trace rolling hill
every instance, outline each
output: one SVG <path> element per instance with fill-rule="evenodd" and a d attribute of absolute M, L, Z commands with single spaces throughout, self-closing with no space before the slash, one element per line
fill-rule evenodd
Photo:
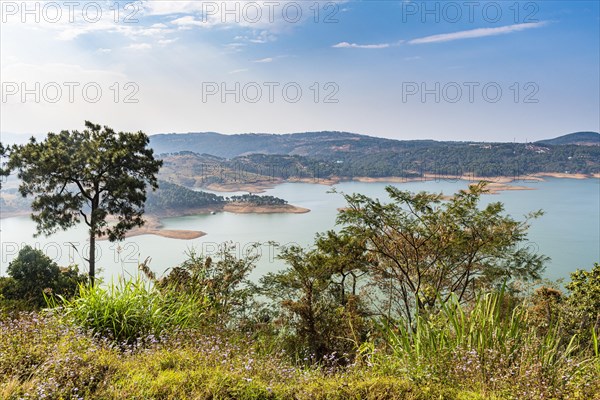
<path fill-rule="evenodd" d="M 585 132 L 576 132 L 564 135 L 551 139 L 547 139 L 535 142 L 538 144 L 551 145 L 589 145 L 600 146 L 600 133 L 596 132 L 591 132 L 587 131 Z"/>
<path fill-rule="evenodd" d="M 404 141 L 374 137 L 345 132 L 325 131 L 288 134 L 245 134 L 225 135 L 213 132 L 178 134 L 159 134 L 150 136 L 150 144 L 157 153 L 173 153 L 183 151 L 190 151 L 200 154 L 205 153 L 220 157 L 227 158 L 259 153 L 264 154 L 278 154 L 308 156 L 330 156 L 337 153 L 352 153 L 359 152 L 364 154 L 378 152 L 385 150 L 400 150 L 408 148 L 434 146 L 443 143 L 430 140 Z"/>

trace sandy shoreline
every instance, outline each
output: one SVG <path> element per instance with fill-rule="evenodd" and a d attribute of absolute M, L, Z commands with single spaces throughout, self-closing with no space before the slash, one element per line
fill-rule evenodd
<path fill-rule="evenodd" d="M 286 180 L 280 178 L 274 179 L 270 179 L 266 181 L 247 183 L 243 183 L 217 184 L 215 183 L 199 187 L 201 189 L 205 189 L 217 192 L 225 193 L 238 192 L 248 192 L 254 194 L 264 193 L 264 192 L 284 183 L 300 183 L 319 184 L 329 186 L 335 185 L 341 181 L 341 179 L 337 177 L 325 178 L 297 178 L 293 177 Z"/>
<path fill-rule="evenodd" d="M 587 175 L 589 174 L 582 174 L 576 173 L 578 174 L 558 173 L 540 173 L 532 175 L 540 178 L 547 177 L 557 178 L 578 179 L 600 178 L 600 174 L 597 174 L 599 173 Z"/>
<path fill-rule="evenodd" d="M 153 215 L 144 215 L 145 224 L 141 227 L 135 228 L 125 233 L 125 238 L 133 237 L 137 236 L 150 234 L 173 239 L 188 240 L 195 239 L 206 235 L 206 232 L 191 230 L 171 230 L 161 228 L 163 226 L 158 216 Z M 98 241 L 108 240 L 107 236 L 97 237 Z"/>
<path fill-rule="evenodd" d="M 195 209 L 177 210 L 172 210 L 159 214 L 149 214 L 145 215 L 145 225 L 139 228 L 135 228 L 129 231 L 125 235 L 126 238 L 137 236 L 150 234 L 168 238 L 184 240 L 192 240 L 206 235 L 206 232 L 194 230 L 176 230 L 164 229 L 162 224 L 161 219 L 166 218 L 209 214 L 224 211 L 232 213 L 243 214 L 253 213 L 258 214 L 289 213 L 306 213 L 311 210 L 304 208 L 291 205 L 273 206 L 260 206 L 238 203 L 228 203 L 222 206 L 209 206 Z M 107 240 L 107 237 L 99 237 L 98 240 Z"/>
<path fill-rule="evenodd" d="M 588 174 L 546 173 L 537 173 L 533 174 L 514 177 L 508 176 L 502 176 L 484 177 L 468 174 L 459 176 L 455 175 L 425 174 L 419 177 L 399 177 L 395 176 L 383 177 L 342 177 L 320 178 L 293 178 L 286 180 L 281 179 L 250 183 L 216 184 L 209 185 L 203 188 L 219 192 L 242 192 L 261 193 L 283 183 L 307 183 L 331 186 L 339 183 L 352 181 L 368 183 L 400 183 L 450 180 L 455 181 L 460 180 L 469 181 L 475 183 L 481 181 L 489 182 L 488 188 L 491 194 L 506 190 L 534 190 L 536 189 L 525 186 L 508 185 L 511 183 L 519 182 L 528 183 L 541 182 L 545 180 L 544 178 L 579 179 L 589 179 L 600 178 L 600 173 Z"/>
<path fill-rule="evenodd" d="M 285 182 L 282 180 L 271 180 L 255 183 L 241 183 L 223 184 L 219 184 L 213 183 L 201 188 L 217 192 L 227 193 L 234 192 L 248 192 L 254 194 L 263 193 L 267 190 L 271 189 L 280 184 Z"/>
<path fill-rule="evenodd" d="M 316 178 L 291 178 L 286 181 L 286 182 L 295 183 L 301 183 L 318 184 L 322 185 L 331 186 L 339 183 L 344 180 L 338 177 L 322 178 L 318 178 L 314 177 Z"/>
<path fill-rule="evenodd" d="M 309 212 L 311 210 L 304 208 L 300 207 L 287 204 L 288 205 L 274 206 L 262 206 L 250 205 L 242 203 L 228 203 L 223 207 L 223 211 L 234 213 L 243 214 L 253 213 L 260 214 L 287 213 L 300 214 Z"/>
<path fill-rule="evenodd" d="M 514 185 L 510 184 L 516 182 L 532 183 L 545 181 L 545 178 L 574 179 L 578 180 L 600 178 L 600 173 L 590 174 L 545 173 L 534 174 L 516 177 L 505 176 L 483 177 L 472 175 L 451 175 L 425 174 L 421 177 L 383 177 L 379 178 L 361 177 L 356 177 L 351 180 L 368 183 L 379 182 L 401 183 L 438 180 L 437 181 L 447 180 L 454 181 L 462 180 L 474 183 L 482 181 L 488 182 L 487 188 L 490 194 L 497 194 L 502 191 L 529 190 L 537 190 L 527 186 Z"/>

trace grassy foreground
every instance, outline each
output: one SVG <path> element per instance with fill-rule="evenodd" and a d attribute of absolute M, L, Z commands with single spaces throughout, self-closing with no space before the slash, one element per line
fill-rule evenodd
<path fill-rule="evenodd" d="M 474 377 L 481 373 L 475 356 L 469 360 L 465 353 L 448 365 L 448 377 L 461 370 L 463 379 L 443 381 L 437 373 L 421 376 L 406 372 L 407 365 L 396 355 L 378 355 L 370 349 L 364 349 L 351 365 L 343 368 L 298 366 L 281 350 L 276 350 L 259 337 L 223 331 L 209 335 L 190 329 L 158 337 L 148 336 L 145 341 L 117 346 L 110 340 L 92 339 L 91 335 L 55 316 L 31 313 L 0 321 L 0 399 L 250 399 L 448 399 L 561 398 L 588 399 L 600 398 L 599 389 L 594 386 L 600 376 L 597 364 L 577 365 L 577 360 L 560 360 L 560 364 L 575 364 L 561 370 L 566 374 L 573 372 L 580 376 L 562 376 L 566 385 L 539 381 L 544 371 L 525 370 L 512 372 L 513 376 L 499 377 L 495 386 L 493 373 L 491 384 L 478 386 Z M 429 358 L 434 364 L 436 356 L 434 352 Z M 552 391 L 560 385 L 561 391 Z"/>
<path fill-rule="evenodd" d="M 492 398 L 480 394 L 443 387 L 435 383 L 417 384 L 390 374 L 382 374 L 365 364 L 352 366 L 342 372 L 327 371 L 314 368 L 298 368 L 287 362 L 284 354 L 261 354 L 259 341 L 223 334 L 208 336 L 192 331 L 161 338 L 143 347 L 114 347 L 107 341 L 93 340 L 87 335 L 53 317 L 31 313 L 19 318 L 0 322 L 0 399 L 71 399 L 86 398 L 119 399 L 355 399 L 466 399 Z"/>

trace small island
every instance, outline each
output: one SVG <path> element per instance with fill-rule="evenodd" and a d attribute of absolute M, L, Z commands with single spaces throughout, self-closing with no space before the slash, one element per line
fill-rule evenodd
<path fill-rule="evenodd" d="M 205 236 L 206 232 L 191 230 L 174 230 L 164 229 L 160 219 L 164 218 L 196 215 L 203 214 L 214 214 L 218 212 L 226 212 L 242 214 L 253 213 L 259 214 L 292 213 L 296 214 L 309 212 L 309 209 L 291 205 L 285 200 L 277 197 L 266 195 L 247 194 L 225 197 L 202 191 L 196 191 L 179 185 L 164 181 L 159 181 L 159 190 L 147 192 L 145 226 L 133 229 L 125 235 L 128 237 L 151 234 L 174 239 L 188 240 Z M 102 240 L 106 238 L 98 238 Z"/>
<path fill-rule="evenodd" d="M 265 214 L 288 213 L 296 214 L 307 213 L 309 209 L 291 205 L 285 200 L 274 196 L 264 195 L 259 195 L 251 193 L 226 197 L 202 191 L 192 190 L 184 186 L 161 180 L 156 191 L 148 190 L 145 206 L 144 226 L 132 229 L 126 233 L 124 237 L 131 237 L 150 234 L 173 239 L 189 240 L 203 237 L 207 233 L 197 230 L 176 230 L 164 229 L 161 220 L 165 218 L 177 217 L 225 212 L 240 214 Z M 0 217 L 5 218 L 30 215 L 31 211 L 29 200 L 21 197 L 14 188 L 4 189 L 0 199 L 1 212 Z M 101 236 L 97 240 L 107 240 L 107 237 Z"/>

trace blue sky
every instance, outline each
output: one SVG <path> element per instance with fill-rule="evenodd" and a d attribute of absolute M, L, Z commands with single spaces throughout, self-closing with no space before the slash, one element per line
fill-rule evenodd
<path fill-rule="evenodd" d="M 31 134 L 81 128 L 85 118 L 121 130 L 142 130 L 149 133 L 201 131 L 282 133 L 327 130 L 338 130 L 402 139 L 509 141 L 537 140 L 579 130 L 600 130 L 600 99 L 600 10 L 598 1 L 483 2 L 473 1 L 321 1 L 247 1 L 243 2 L 183 1 L 108 2 L 79 1 L 77 7 L 64 2 L 28 2 L 29 14 L 22 3 L 3 0 L 0 30 L 0 58 L 2 89 L 0 131 Z"/>

